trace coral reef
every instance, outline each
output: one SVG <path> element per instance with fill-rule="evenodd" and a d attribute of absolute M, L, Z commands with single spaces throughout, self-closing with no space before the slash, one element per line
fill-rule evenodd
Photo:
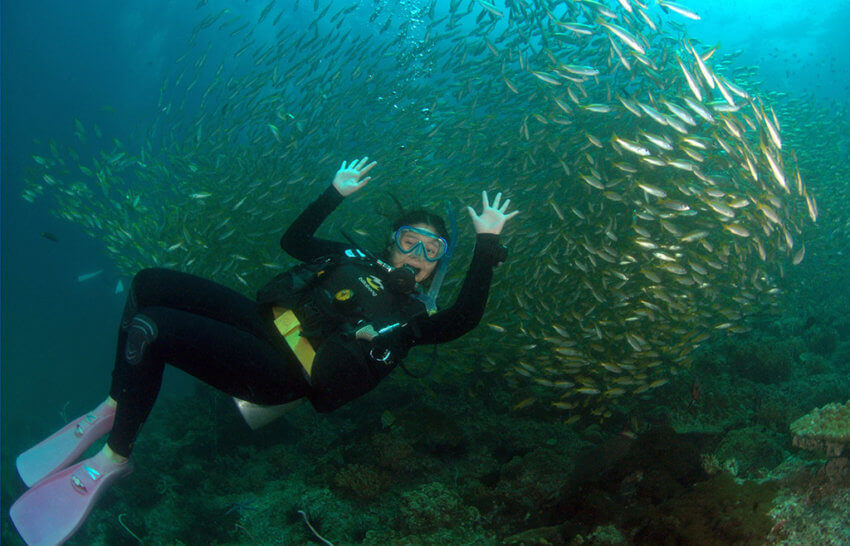
<path fill-rule="evenodd" d="M 749 483 L 737 484 L 729 474 L 719 474 L 710 479 L 696 484 L 694 488 L 677 497 L 653 507 L 649 512 L 652 516 L 648 524 L 641 528 L 633 537 L 633 542 L 639 544 L 654 544 L 669 543 L 670 537 L 675 537 L 679 544 L 762 544 L 775 523 L 768 514 L 777 489 L 775 485 Z"/>
<path fill-rule="evenodd" d="M 850 401 L 844 404 L 834 403 L 816 409 L 792 423 L 789 430 L 794 434 L 793 441 L 794 445 L 805 450 L 826 454 L 827 461 L 818 473 L 817 477 L 820 482 L 819 487 L 824 490 L 831 491 L 850 484 Z"/>
<path fill-rule="evenodd" d="M 575 463 L 569 456 L 547 447 L 540 447 L 522 456 L 515 457 L 500 469 L 499 480 L 491 490 L 485 494 L 481 500 L 490 498 L 494 504 L 500 506 L 498 511 L 503 517 L 510 516 L 532 522 L 537 520 L 536 514 L 540 507 L 550 504 L 557 499 L 562 489 L 570 482 Z"/>
<path fill-rule="evenodd" d="M 759 338 L 734 340 L 729 342 L 727 346 L 727 357 L 737 376 L 758 383 L 770 384 L 785 381 L 791 377 L 792 371 L 804 346 L 798 338 L 781 339 L 770 336 Z"/>
<path fill-rule="evenodd" d="M 464 505 L 461 495 L 456 491 L 439 482 L 424 484 L 413 490 L 402 494 L 399 517 L 397 521 L 398 526 L 408 530 L 414 534 L 428 533 L 440 528 L 444 528 L 475 521 L 480 517 L 475 508 Z"/>
<path fill-rule="evenodd" d="M 815 500 L 812 495 L 810 479 L 798 477 L 807 474 L 807 470 L 800 470 L 794 483 L 786 484 L 776 499 L 776 505 L 770 512 L 771 517 L 775 522 L 767 538 L 767 543 L 785 546 L 812 545 L 820 545 L 841 546 L 850 543 L 850 488 L 837 489 L 825 495 L 819 494 Z"/>
<path fill-rule="evenodd" d="M 807 330 L 804 337 L 806 344 L 812 352 L 824 356 L 829 356 L 835 351 L 838 345 L 840 337 L 838 331 L 834 328 L 830 326 L 820 324 L 816 324 Z"/>
<path fill-rule="evenodd" d="M 790 427 L 791 431 L 794 435 L 793 441 L 794 445 L 808 450 L 819 450 L 825 452 L 828 457 L 841 457 L 850 447 L 850 400 L 844 404 L 836 403 L 829 404 L 815 410 L 793 422 Z"/>
<path fill-rule="evenodd" d="M 339 487 L 359 498 L 366 500 L 375 499 L 385 492 L 392 482 L 391 476 L 385 472 L 370 466 L 355 464 L 349 464 L 340 469 L 334 479 L 334 483 Z"/>
<path fill-rule="evenodd" d="M 762 477 L 784 460 L 788 454 L 782 447 L 782 439 L 778 434 L 763 427 L 757 426 L 732 430 L 724 436 L 715 452 L 716 457 L 730 473 L 736 476 L 751 477 Z M 734 468 L 734 472 L 730 471 Z"/>
<path fill-rule="evenodd" d="M 295 409 L 279 421 L 253 432 L 244 424 L 229 398 L 201 385 L 192 396 L 159 400 L 135 448 L 137 471 L 109 491 L 75 539 L 80 544 L 135 544 L 127 529 L 148 544 L 310 544 L 318 540 L 300 512 L 305 513 L 316 532 L 335 544 L 393 545 L 458 544 L 764 544 L 850 544 L 846 433 L 848 404 L 828 404 L 850 398 L 849 321 L 780 317 L 747 336 L 731 337 L 697 351 L 693 367 L 673 378 L 667 387 L 610 406 L 611 417 L 601 424 L 588 421 L 565 427 L 563 412 L 538 404 L 511 412 L 518 384 L 479 367 L 474 375 L 459 367 L 445 366 L 426 379 L 412 380 L 398 373 L 388 377 L 375 392 L 328 415 L 318 415 L 307 404 Z M 4 443 L 2 500 L 6 507 L 21 491 L 15 487 L 13 456 Z M 2 544 L 22 544 L 7 520 L 2 522 Z"/>
<path fill-rule="evenodd" d="M 426 464 L 408 441 L 399 434 L 389 433 L 378 433 L 372 436 L 372 445 L 374 461 L 380 467 L 396 472 L 412 473 Z"/>

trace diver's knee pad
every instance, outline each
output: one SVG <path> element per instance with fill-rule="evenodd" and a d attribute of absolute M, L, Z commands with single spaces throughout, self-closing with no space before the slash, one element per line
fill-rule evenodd
<path fill-rule="evenodd" d="M 127 330 L 130 326 L 134 317 L 136 316 L 138 309 L 135 292 L 135 286 L 132 286 L 128 293 L 127 299 L 122 314 L 120 324 L 122 330 Z"/>
<path fill-rule="evenodd" d="M 157 286 L 162 280 L 163 275 L 162 270 L 154 268 L 146 268 L 138 271 L 133 277 L 122 314 L 120 323 L 121 329 L 126 330 L 130 327 L 132 320 L 139 311 L 139 305 L 137 293 L 148 294 L 157 290 Z M 150 299 L 150 297 L 143 297 L 143 299 Z"/>
<path fill-rule="evenodd" d="M 141 314 L 135 314 L 127 327 L 127 338 L 125 344 L 125 361 L 131 365 L 136 365 L 140 363 L 144 355 L 145 349 L 157 338 L 158 330 L 154 321 L 150 318 Z"/>

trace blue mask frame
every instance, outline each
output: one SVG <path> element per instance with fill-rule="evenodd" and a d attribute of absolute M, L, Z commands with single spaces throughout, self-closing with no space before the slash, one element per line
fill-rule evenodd
<path fill-rule="evenodd" d="M 429 262 L 437 262 L 447 254 L 449 245 L 446 239 L 425 229 L 406 225 L 398 228 L 394 234 L 393 240 L 397 249 L 404 254 L 412 254 L 420 257 Z M 429 256 L 424 242 L 420 239 L 410 248 L 406 249 L 402 246 L 401 239 L 404 235 L 411 232 L 437 242 L 438 248 L 433 256 Z"/>

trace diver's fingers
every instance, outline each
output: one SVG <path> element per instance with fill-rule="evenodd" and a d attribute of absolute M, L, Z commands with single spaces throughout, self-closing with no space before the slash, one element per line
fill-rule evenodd
<path fill-rule="evenodd" d="M 482 196 L 483 206 L 485 209 L 490 206 L 486 190 L 485 190 L 483 191 L 482 192 Z"/>
<path fill-rule="evenodd" d="M 478 216 L 477 214 L 472 207 L 468 206 L 467 205 L 467 209 L 471 218 L 474 222 L 477 220 Z"/>
<path fill-rule="evenodd" d="M 373 161 L 364 168 L 359 171 L 359 176 L 362 176 L 369 172 L 377 163 L 376 161 Z"/>
<path fill-rule="evenodd" d="M 505 200 L 500 209 L 500 212 L 505 212 L 510 202 L 510 198 L 509 198 Z"/>
<path fill-rule="evenodd" d="M 496 196 L 492 205 L 492 207 L 498 210 L 499 208 L 499 204 L 501 199 L 502 193 L 498 192 Z"/>
<path fill-rule="evenodd" d="M 510 219 L 519 213 L 519 210 L 516 210 L 506 215 L 505 216 L 504 220 L 506 221 Z"/>

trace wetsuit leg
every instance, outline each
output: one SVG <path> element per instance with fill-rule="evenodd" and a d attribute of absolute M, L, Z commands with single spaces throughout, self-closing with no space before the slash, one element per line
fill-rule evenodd
<path fill-rule="evenodd" d="M 256 303 L 225 287 L 198 277 L 165 270 L 144 270 L 134 280 L 119 334 L 110 395 L 119 402 L 115 422 L 108 444 L 118 454 L 128 457 L 138 432 L 152 408 L 160 389 L 165 363 L 171 364 L 228 394 L 259 404 L 280 404 L 305 396 L 309 389 L 298 362 L 274 328 L 269 317 L 262 317 Z"/>
<path fill-rule="evenodd" d="M 129 322 L 140 308 L 154 306 L 173 308 L 214 319 L 248 331 L 257 331 L 257 307 L 256 302 L 231 289 L 207 279 L 186 273 L 160 268 L 147 268 L 139 271 L 133 278 L 122 318 L 122 328 L 126 328 Z"/>
<path fill-rule="evenodd" d="M 256 302 L 231 289 L 207 279 L 181 272 L 158 268 L 140 270 L 133 278 L 119 327 L 115 361 L 110 395 L 118 401 L 125 386 L 125 368 L 121 365 L 124 361 L 128 338 L 133 342 L 130 351 L 137 351 L 136 347 L 145 342 L 145 331 L 149 330 L 142 319 L 134 319 L 141 309 L 155 306 L 185 311 L 192 314 L 206 317 L 229 325 L 237 329 L 251 333 L 288 352 L 288 347 L 274 327 L 270 316 L 262 316 Z"/>

